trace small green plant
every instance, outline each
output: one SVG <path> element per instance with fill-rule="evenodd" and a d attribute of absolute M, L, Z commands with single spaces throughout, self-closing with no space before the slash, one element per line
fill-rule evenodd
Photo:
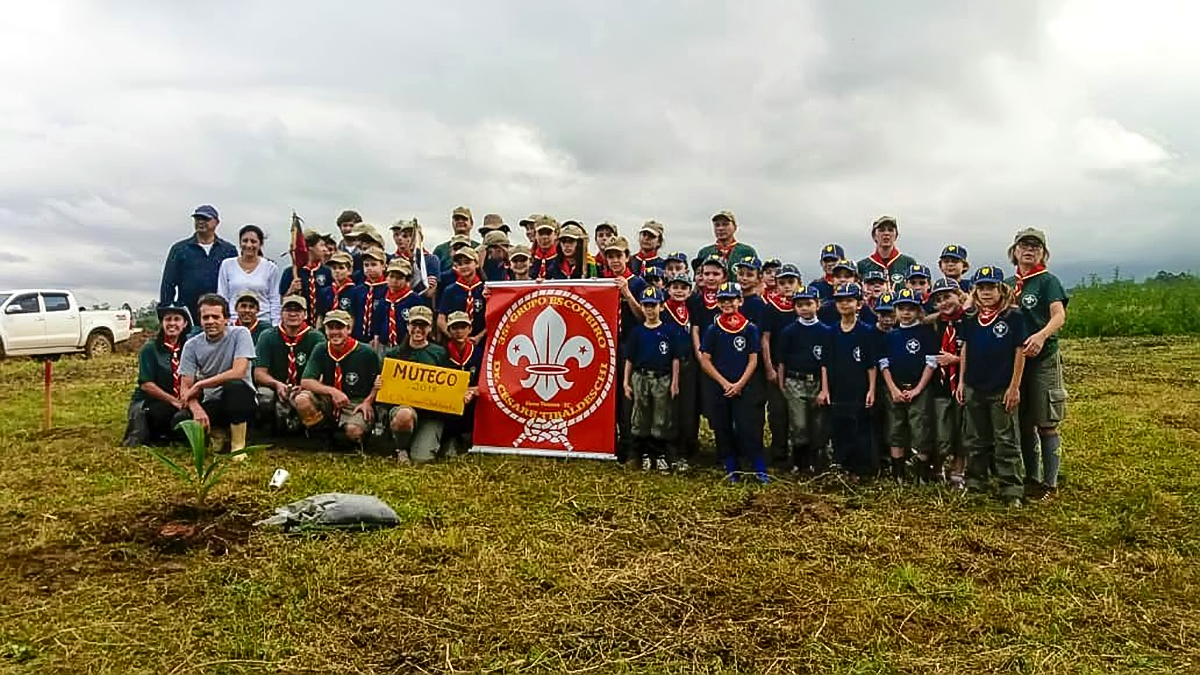
<path fill-rule="evenodd" d="M 146 448 L 152 456 L 191 486 L 195 491 L 198 504 L 204 504 L 208 493 L 220 480 L 236 458 L 264 449 L 269 446 L 263 445 L 250 446 L 227 454 L 210 453 L 207 447 L 205 430 L 202 425 L 194 420 L 184 420 L 175 427 L 182 430 L 186 437 L 192 453 L 193 464 L 188 471 L 164 453 L 154 448 Z"/>

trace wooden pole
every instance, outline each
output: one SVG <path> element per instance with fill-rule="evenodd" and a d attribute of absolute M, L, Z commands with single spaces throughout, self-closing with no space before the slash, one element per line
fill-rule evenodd
<path fill-rule="evenodd" d="M 44 417 L 44 430 L 49 431 L 52 426 L 52 396 L 51 392 L 52 386 L 53 361 L 48 358 L 44 360 L 44 392 L 45 396 Z"/>

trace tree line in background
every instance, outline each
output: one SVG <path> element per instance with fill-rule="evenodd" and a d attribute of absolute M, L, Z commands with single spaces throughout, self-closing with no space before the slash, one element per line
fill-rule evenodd
<path fill-rule="evenodd" d="M 1118 267 L 1107 280 L 1094 273 L 1081 280 L 1070 292 L 1071 297 L 1068 309 L 1068 320 L 1062 332 L 1063 337 L 1104 337 L 1200 334 L 1200 278 L 1189 272 L 1161 272 L 1140 282 L 1122 278 Z M 159 328 L 155 301 L 133 310 L 134 324 L 148 333 L 156 332 Z"/>

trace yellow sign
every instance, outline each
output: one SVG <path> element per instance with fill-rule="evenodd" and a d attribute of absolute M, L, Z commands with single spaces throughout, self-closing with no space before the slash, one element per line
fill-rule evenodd
<path fill-rule="evenodd" d="M 382 370 L 382 386 L 377 396 L 377 401 L 388 404 L 399 405 L 452 414 L 462 414 L 465 406 L 464 397 L 469 384 L 469 372 L 388 358 L 384 362 Z"/>

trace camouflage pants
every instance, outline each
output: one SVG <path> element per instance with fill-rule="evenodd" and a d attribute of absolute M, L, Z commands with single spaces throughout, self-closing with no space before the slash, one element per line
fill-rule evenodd
<path fill-rule="evenodd" d="M 666 440 L 673 438 L 674 428 L 672 410 L 673 404 L 670 392 L 671 376 L 656 374 L 644 371 L 634 371 L 631 376 L 632 396 L 632 410 L 631 431 L 633 437 Z"/>
<path fill-rule="evenodd" d="M 785 378 L 785 386 L 782 394 L 786 401 L 789 423 L 789 438 L 793 446 L 806 447 L 814 451 L 822 449 L 826 441 L 825 410 L 818 406 L 816 399 L 822 387 L 818 375 L 810 377 L 789 376 Z"/>

